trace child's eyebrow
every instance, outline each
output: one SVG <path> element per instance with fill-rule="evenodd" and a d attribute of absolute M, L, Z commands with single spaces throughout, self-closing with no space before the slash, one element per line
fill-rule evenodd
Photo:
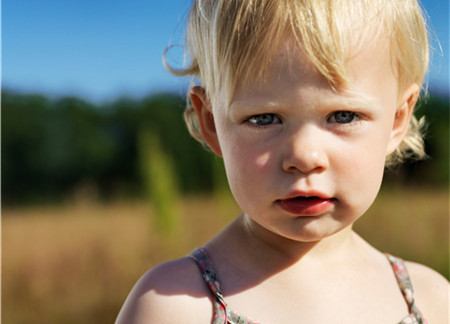
<path fill-rule="evenodd" d="M 238 110 L 247 109 L 251 110 L 256 109 L 269 109 L 277 107 L 284 106 L 281 104 L 273 101 L 269 101 L 262 99 L 258 100 L 253 100 L 249 101 L 245 100 L 239 100 L 235 101 L 230 104 L 229 109 L 233 108 L 234 109 L 240 109 Z"/>
<path fill-rule="evenodd" d="M 369 109 L 373 110 L 380 109 L 380 105 L 372 98 L 368 96 L 357 94 L 358 95 L 354 95 L 348 96 L 340 97 L 335 100 L 331 100 L 326 104 L 330 106 L 335 106 L 339 109 L 346 109 L 350 110 L 355 109 Z"/>

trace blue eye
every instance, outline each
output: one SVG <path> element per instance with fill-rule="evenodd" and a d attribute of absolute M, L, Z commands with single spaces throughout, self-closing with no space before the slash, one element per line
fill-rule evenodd
<path fill-rule="evenodd" d="M 328 121 L 331 122 L 343 124 L 350 123 L 354 121 L 358 117 L 356 113 L 348 111 L 339 111 L 334 113 L 330 116 Z"/>
<path fill-rule="evenodd" d="M 249 123 L 259 126 L 266 126 L 275 123 L 280 123 L 281 121 L 275 114 L 267 113 L 265 114 L 261 114 L 250 117 L 248 120 Z"/>

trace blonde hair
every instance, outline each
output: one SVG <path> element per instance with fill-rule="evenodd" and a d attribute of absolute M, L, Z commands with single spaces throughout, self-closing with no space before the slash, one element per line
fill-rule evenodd
<path fill-rule="evenodd" d="M 428 66 L 429 55 L 426 23 L 417 0 L 194 0 L 188 19 L 186 38 L 189 63 L 185 68 L 178 70 L 172 68 L 165 63 L 166 67 L 171 73 L 181 76 L 190 75 L 199 80 L 213 106 L 218 104 L 220 95 L 228 105 L 239 82 L 245 83 L 253 78 L 262 76 L 276 51 L 286 35 L 292 35 L 318 70 L 330 83 L 333 88 L 349 86 L 346 73 L 345 62 L 350 52 L 370 39 L 381 37 L 388 39 L 390 49 L 400 91 L 414 82 L 422 86 Z M 425 154 L 421 131 L 423 120 L 419 121 L 413 116 L 406 136 L 395 152 L 388 158 L 387 163 L 399 162 L 408 157 L 422 158 Z M 184 115 L 191 135 L 202 143 L 203 141 L 196 116 L 189 101 Z"/>

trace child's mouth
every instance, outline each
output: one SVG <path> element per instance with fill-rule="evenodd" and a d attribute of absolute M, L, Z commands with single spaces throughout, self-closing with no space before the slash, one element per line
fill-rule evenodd
<path fill-rule="evenodd" d="M 298 196 L 293 198 L 278 200 L 277 202 L 280 207 L 284 210 L 291 214 L 299 216 L 317 216 L 329 211 L 334 204 L 335 199 L 327 198 L 323 198 L 316 196 Z"/>
<path fill-rule="evenodd" d="M 311 196 L 309 197 L 300 196 L 292 198 L 294 200 L 322 200 L 324 199 L 317 197 L 319 196 Z"/>

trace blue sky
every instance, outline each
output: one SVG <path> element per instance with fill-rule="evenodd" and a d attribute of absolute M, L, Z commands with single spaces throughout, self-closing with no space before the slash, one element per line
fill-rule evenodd
<path fill-rule="evenodd" d="M 171 76 L 162 65 L 161 59 L 163 51 L 171 41 L 178 43 L 183 27 L 179 22 L 184 18 L 190 2 L 186 0 L 82 0 L 75 1 L 46 0 L 2 0 L 2 87 L 25 92 L 37 92 L 49 95 L 77 95 L 93 101 L 113 100 L 123 95 L 137 97 L 161 91 L 175 91 L 181 94 L 189 80 Z M 448 94 L 449 82 L 449 24 L 449 1 L 425 0 L 422 2 L 430 18 L 434 50 L 429 78 L 430 88 Z M 443 54 L 439 49 L 436 37 L 440 42 Z M 176 58 L 178 54 L 176 50 L 172 57 Z"/>

